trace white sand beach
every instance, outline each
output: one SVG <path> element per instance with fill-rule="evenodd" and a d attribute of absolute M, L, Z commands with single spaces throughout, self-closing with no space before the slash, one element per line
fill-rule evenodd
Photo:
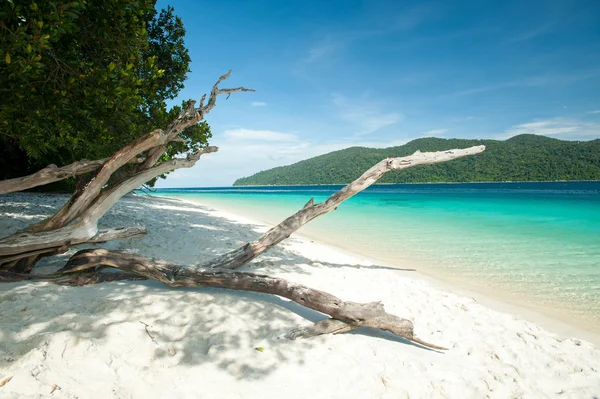
<path fill-rule="evenodd" d="M 42 282 L 0 284 L 0 381 L 13 377 L 0 388 L 0 398 L 395 398 L 591 398 L 600 396 L 600 351 L 589 342 L 548 331 L 531 322 L 483 306 L 471 298 L 457 295 L 417 277 L 414 272 L 388 266 L 295 235 L 243 269 L 270 274 L 330 292 L 340 298 L 359 302 L 382 301 L 389 312 L 414 321 L 416 334 L 423 340 L 448 347 L 448 351 L 428 350 L 381 331 L 364 329 L 345 334 L 292 341 L 283 337 L 292 329 L 321 320 L 326 316 L 276 296 L 211 288 L 173 289 L 154 281 L 114 282 L 85 287 L 64 287 Z M 127 250 L 179 263 L 190 264 L 234 248 L 260 235 L 268 226 L 228 213 L 174 199 L 127 195 L 100 221 L 101 227 L 143 225 L 149 230 L 145 238 L 102 244 L 107 248 Z M 9 234 L 51 214 L 68 197 L 58 195 L 18 194 L 0 196 L 0 235 Z M 46 272 L 59 268 L 74 251 L 42 262 L 39 269 Z"/>

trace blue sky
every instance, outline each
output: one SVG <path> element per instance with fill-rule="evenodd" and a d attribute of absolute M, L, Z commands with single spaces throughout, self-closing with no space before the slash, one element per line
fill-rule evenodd
<path fill-rule="evenodd" d="M 194 168 L 173 173 L 158 187 L 211 186 L 230 185 L 236 178 L 331 151 L 357 145 L 379 147 L 399 145 L 416 138 L 430 136 L 453 138 L 506 138 L 525 132 L 572 140 L 590 140 L 600 136 L 600 0 L 493 1 L 385 1 L 323 0 L 227 1 L 158 0 L 158 8 L 171 4 L 186 26 L 186 43 L 192 58 L 191 72 L 178 101 L 189 98 L 199 99 L 223 72 L 234 70 L 224 87 L 244 86 L 258 91 L 219 99 L 217 107 L 206 117 L 214 134 L 211 144 L 221 147 L 218 153 L 204 156 Z"/>

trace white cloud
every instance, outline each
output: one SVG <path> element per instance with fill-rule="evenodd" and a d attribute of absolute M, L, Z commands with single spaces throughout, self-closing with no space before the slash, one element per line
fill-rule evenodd
<path fill-rule="evenodd" d="M 381 110 L 374 104 L 368 102 L 365 97 L 351 101 L 341 94 L 332 94 L 332 103 L 339 111 L 339 117 L 344 120 L 352 123 L 355 127 L 355 135 L 361 135 L 370 134 L 383 128 L 394 124 L 402 120 L 405 116 L 398 112 L 386 112 Z"/>
<path fill-rule="evenodd" d="M 278 142 L 292 142 L 297 141 L 297 136 L 293 134 L 287 133 L 283 133 L 274 131 L 262 130 L 240 129 L 235 129 L 231 130 L 227 130 L 222 134 L 226 139 L 237 140 L 259 141 Z"/>
<path fill-rule="evenodd" d="M 532 122 L 525 123 L 513 126 L 505 132 L 508 136 L 512 136 L 522 134 L 533 134 L 549 136 L 561 136 L 565 138 L 581 138 L 600 137 L 600 124 L 586 122 L 574 119 L 558 118 L 552 118 L 554 119 L 539 120 Z"/>
<path fill-rule="evenodd" d="M 592 111 L 587 112 L 590 114 L 600 114 L 600 110 L 596 110 Z"/>
<path fill-rule="evenodd" d="M 434 130 L 430 130 L 424 133 L 424 136 L 429 137 L 434 137 L 441 136 L 449 130 L 447 129 L 432 129 Z"/>
<path fill-rule="evenodd" d="M 391 25 L 388 29 L 395 31 L 411 30 L 422 24 L 423 22 L 432 17 L 433 11 L 430 4 L 419 4 L 403 10 L 399 13 L 393 16 Z"/>
<path fill-rule="evenodd" d="M 264 102 L 255 101 L 250 104 L 255 107 L 260 107 L 268 105 L 266 104 L 268 103 Z"/>
<path fill-rule="evenodd" d="M 477 119 L 481 119 L 480 117 L 468 116 L 464 117 L 458 117 L 450 118 L 449 121 L 454 122 L 467 122 L 472 121 Z"/>
<path fill-rule="evenodd" d="M 465 96 L 482 93 L 506 87 L 513 86 L 509 83 L 501 83 L 492 85 L 488 85 L 461 90 L 454 92 L 444 96 L 445 97 L 454 97 Z"/>
<path fill-rule="evenodd" d="M 524 32 L 522 32 L 508 41 L 509 43 L 513 43 L 530 40 L 547 34 L 551 32 L 554 25 L 550 23 L 546 23 L 546 24 Z"/>

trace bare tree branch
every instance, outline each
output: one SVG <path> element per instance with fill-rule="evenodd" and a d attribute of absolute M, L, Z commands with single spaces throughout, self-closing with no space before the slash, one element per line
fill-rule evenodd
<path fill-rule="evenodd" d="M 248 89 L 241 87 L 229 89 L 219 89 L 218 86 L 220 83 L 229 77 L 232 71 L 230 70 L 229 72 L 221 76 L 215 84 L 212 89 L 206 106 L 202 106 L 203 101 L 201 101 L 200 105 L 201 114 L 204 115 L 208 114 L 216 104 L 216 100 L 218 95 L 223 94 L 227 94 L 227 99 L 232 93 L 239 92 L 253 92 L 256 90 Z M 204 96 L 202 100 L 204 100 Z"/>
<path fill-rule="evenodd" d="M 162 174 L 176 169 L 191 167 L 196 163 L 202 154 L 216 152 L 219 148 L 211 146 L 200 150 L 186 158 L 180 159 L 175 159 L 144 171 L 140 172 L 116 186 L 105 189 L 94 203 L 88 207 L 78 221 L 64 227 L 48 231 L 31 232 L 27 231 L 19 232 L 10 236 L 0 239 L 0 265 L 6 256 L 21 253 L 25 254 L 45 248 L 56 248 L 66 244 L 75 245 L 88 242 L 92 240 L 99 241 L 107 241 L 108 232 L 100 239 L 93 239 L 98 233 L 97 222 L 121 197 L 151 179 Z"/>
<path fill-rule="evenodd" d="M 54 165 L 50 165 L 30 175 L 0 181 L 0 194 L 4 194 L 26 190 L 31 188 L 56 182 L 67 178 L 81 175 L 92 172 L 102 166 L 109 158 L 90 161 L 86 160 L 79 161 L 60 167 Z M 130 160 L 129 163 L 141 163 L 147 159 L 141 156 L 137 156 Z"/>
<path fill-rule="evenodd" d="M 96 233 L 90 236 L 81 236 L 74 234 L 80 231 L 76 229 L 70 229 L 69 226 L 55 235 L 45 232 L 33 234 L 26 233 L 16 234 L 3 239 L 0 245 L 0 265 L 4 265 L 15 260 L 54 251 L 60 248 L 64 248 L 63 252 L 71 246 L 90 243 L 101 243 L 109 241 L 130 239 L 142 237 L 148 233 L 144 226 L 121 227 L 112 229 L 97 230 Z M 29 245 L 23 245 L 23 241 L 27 241 Z"/>
<path fill-rule="evenodd" d="M 485 151 L 485 145 L 461 149 L 457 149 L 446 151 L 422 153 L 418 151 L 411 155 L 405 157 L 384 159 L 372 167 L 357 179 L 339 191 L 335 193 L 322 203 L 314 204 L 313 198 L 299 211 L 268 231 L 258 239 L 239 248 L 206 262 L 202 263 L 199 267 L 206 268 L 216 268 L 235 269 L 247 263 L 280 242 L 287 238 L 305 224 L 317 217 L 336 209 L 342 202 L 373 184 L 388 171 L 404 169 L 415 166 L 444 162 L 458 158 L 479 153 Z"/>
<path fill-rule="evenodd" d="M 325 334 L 338 334 L 347 332 L 359 328 L 357 327 L 336 319 L 330 318 L 315 323 L 309 326 L 296 329 L 291 331 L 291 332 L 285 336 L 290 339 L 308 338 Z"/>
<path fill-rule="evenodd" d="M 41 249 L 33 251 L 0 257 L 0 270 L 5 269 L 9 269 L 20 272 L 29 272 L 34 264 L 29 263 L 33 260 L 52 255 L 54 255 L 66 252 L 68 249 L 67 245 L 56 247 L 45 247 Z M 22 260 L 29 259 L 30 261 L 17 265 L 18 261 Z"/>

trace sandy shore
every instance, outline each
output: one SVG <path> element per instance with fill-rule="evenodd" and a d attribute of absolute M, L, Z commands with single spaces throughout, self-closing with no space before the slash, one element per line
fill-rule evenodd
<path fill-rule="evenodd" d="M 299 237 L 294 237 L 250 264 L 246 269 L 271 274 L 331 292 L 344 299 L 363 302 L 381 300 L 389 312 L 414 320 L 416 332 L 422 339 L 451 348 L 446 352 L 429 351 L 385 333 L 366 329 L 347 334 L 292 341 L 282 337 L 293 328 L 320 320 L 325 316 L 275 296 L 214 289 L 172 289 L 155 282 L 118 282 L 78 288 L 59 287 L 45 283 L 0 284 L 0 381 L 13 376 L 0 390 L 0 397 L 46 397 L 56 384 L 52 397 L 77 398 L 398 398 L 540 398 L 547 397 L 590 398 L 600 395 L 600 351 L 586 341 L 556 335 L 517 317 L 484 307 L 474 300 L 433 287 L 429 282 L 412 278 L 414 273 L 394 268 Z M 112 249 L 124 249 L 186 264 L 226 251 L 258 236 L 266 226 L 223 212 L 171 199 L 129 196 L 120 201 L 100 223 L 104 226 L 145 225 L 150 233 L 145 238 L 105 244 Z M 0 196 L 0 235 L 5 235 L 52 213 L 66 196 L 21 194 Z M 49 271 L 60 266 L 70 254 L 43 263 L 40 269 Z"/>

